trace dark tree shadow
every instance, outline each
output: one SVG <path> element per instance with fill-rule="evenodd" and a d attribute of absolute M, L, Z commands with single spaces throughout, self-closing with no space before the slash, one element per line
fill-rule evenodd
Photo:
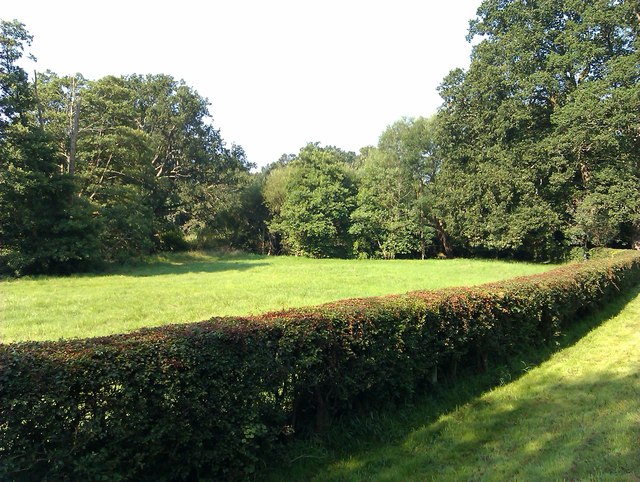
<path fill-rule="evenodd" d="M 245 271 L 255 268 L 270 265 L 269 260 L 267 256 L 237 254 L 239 255 L 205 256 L 195 253 L 184 252 L 171 255 L 169 259 L 145 262 L 114 268 L 105 273 L 138 277 L 147 277 L 167 275 L 175 275 L 191 273 L 214 273 L 228 271 Z"/>
<path fill-rule="evenodd" d="M 506 404 L 484 398 L 470 401 L 460 416 L 465 420 L 465 438 L 458 437 L 448 429 L 457 422 L 450 419 L 425 421 L 423 426 L 414 428 L 403 438 L 379 449 L 363 450 L 349 456 L 359 463 L 334 466 L 325 480 L 584 480 L 597 476 L 596 480 L 626 477 L 632 481 L 640 468 L 640 446 L 637 442 L 640 429 L 638 417 L 621 421 L 617 413 L 636 413 L 640 406 L 640 379 L 637 374 L 620 376 L 604 373 L 550 386 L 546 383 L 528 387 L 534 395 Z M 611 447 L 611 439 L 622 436 L 630 440 L 628 444 Z M 454 453 L 455 466 L 451 466 L 448 453 Z M 463 414 L 474 414 L 471 420 Z"/>

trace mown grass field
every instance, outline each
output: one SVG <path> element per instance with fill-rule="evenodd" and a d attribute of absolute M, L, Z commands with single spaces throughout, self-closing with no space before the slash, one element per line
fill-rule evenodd
<path fill-rule="evenodd" d="M 0 281 L 0 341 L 6 342 L 97 336 L 134 330 L 143 327 L 202 320 L 215 316 L 256 314 L 285 308 L 312 305 L 346 298 L 372 296 L 451 286 L 472 285 L 541 272 L 554 266 L 496 261 L 456 259 L 450 260 L 320 260 L 291 257 L 273 257 L 250 255 L 219 255 L 207 253 L 186 253 L 157 257 L 136 266 L 120 268 L 108 274 L 49 277 Z"/>
<path fill-rule="evenodd" d="M 640 287 L 599 313 L 581 320 L 569 330 L 556 354 L 551 347 L 516 359 L 508 366 L 496 367 L 487 374 L 469 376 L 409 406 L 338 422 L 324 438 L 297 442 L 289 447 L 284 466 L 268 474 L 269 480 L 312 481 L 451 481 L 564 480 L 640 481 L 640 328 Z"/>

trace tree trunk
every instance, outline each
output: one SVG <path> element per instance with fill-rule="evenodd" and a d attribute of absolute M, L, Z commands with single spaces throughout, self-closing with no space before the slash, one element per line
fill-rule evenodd
<path fill-rule="evenodd" d="M 68 173 L 73 176 L 75 172 L 76 154 L 77 142 L 79 126 L 80 104 L 80 98 L 76 96 L 75 89 L 74 91 L 72 105 L 72 120 L 70 132 L 70 140 L 68 162 Z"/>
<path fill-rule="evenodd" d="M 326 433 L 331 423 L 328 404 L 328 397 L 323 395 L 320 390 L 316 386 L 316 400 L 317 404 L 316 421 L 316 430 L 320 433 Z"/>
<path fill-rule="evenodd" d="M 451 361 L 450 366 L 450 371 L 449 375 L 452 380 L 456 380 L 457 379 L 458 365 L 458 360 L 457 356 L 454 356 Z"/>
<path fill-rule="evenodd" d="M 44 124 L 43 117 L 42 107 L 38 93 L 38 78 L 37 71 L 34 70 L 34 92 L 36 100 L 37 109 L 38 121 L 40 128 L 44 128 Z"/>
<path fill-rule="evenodd" d="M 445 227 L 442 221 L 436 218 L 436 230 L 444 251 L 444 253 L 448 258 L 451 254 L 451 247 L 449 241 L 448 236 L 445 230 Z"/>

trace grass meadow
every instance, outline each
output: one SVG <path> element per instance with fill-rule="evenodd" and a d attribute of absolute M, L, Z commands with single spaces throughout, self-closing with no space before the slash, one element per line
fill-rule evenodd
<path fill-rule="evenodd" d="M 271 481 L 376 481 L 395 482 L 418 481 L 569 480 L 636 481 L 640 475 L 640 296 L 640 287 L 608 306 L 604 311 L 581 320 L 569 330 L 558 347 L 551 347 L 514 359 L 510 364 L 494 368 L 486 374 L 463 377 L 452 386 L 446 386 L 408 406 L 337 422 L 325 437 L 295 442 L 287 449 L 285 465 L 264 476 Z"/>
<path fill-rule="evenodd" d="M 500 261 L 459 259 L 445 260 L 347 260 L 229 254 L 223 255 L 199 252 L 157 256 L 135 266 L 122 267 L 105 274 L 89 274 L 64 277 L 39 277 L 0 281 L 0 341 L 5 342 L 99 336 L 129 331 L 144 327 L 203 320 L 214 316 L 247 315 L 350 298 L 402 293 L 409 291 L 465 285 L 473 285 L 546 271 L 554 266 Z"/>

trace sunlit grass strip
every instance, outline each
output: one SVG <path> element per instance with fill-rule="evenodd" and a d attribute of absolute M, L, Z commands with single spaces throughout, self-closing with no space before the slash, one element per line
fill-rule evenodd
<path fill-rule="evenodd" d="M 220 255 L 204 253 L 184 253 L 155 258 L 144 264 L 121 269 L 106 275 L 88 275 L 65 277 L 44 277 L 0 282 L 0 341 L 9 342 L 24 340 L 55 340 L 61 338 L 100 336 L 170 323 L 194 322 L 216 316 L 253 315 L 273 310 L 313 305 L 346 298 L 374 296 L 463 285 L 473 285 L 547 271 L 554 266 L 483 260 L 344 260 L 244 255 Z"/>
<path fill-rule="evenodd" d="M 640 309 L 640 290 L 636 288 L 629 304 L 614 303 L 603 312 L 584 321 L 580 331 L 596 323 L 603 323 L 574 344 L 556 354 L 546 362 L 534 368 L 523 362 L 515 361 L 516 371 L 497 370 L 490 375 L 501 385 L 452 409 L 466 398 L 467 386 L 455 388 L 437 398 L 424 399 L 411 408 L 380 414 L 374 420 L 356 420 L 361 426 L 361 437 L 343 435 L 356 425 L 347 425 L 327 443 L 299 444 L 289 458 L 296 461 L 287 468 L 271 474 L 271 480 L 356 481 L 372 481 L 545 480 L 635 480 L 640 472 Z M 518 372 L 523 377 L 509 383 Z M 442 415 L 433 417 L 444 408 Z"/>

